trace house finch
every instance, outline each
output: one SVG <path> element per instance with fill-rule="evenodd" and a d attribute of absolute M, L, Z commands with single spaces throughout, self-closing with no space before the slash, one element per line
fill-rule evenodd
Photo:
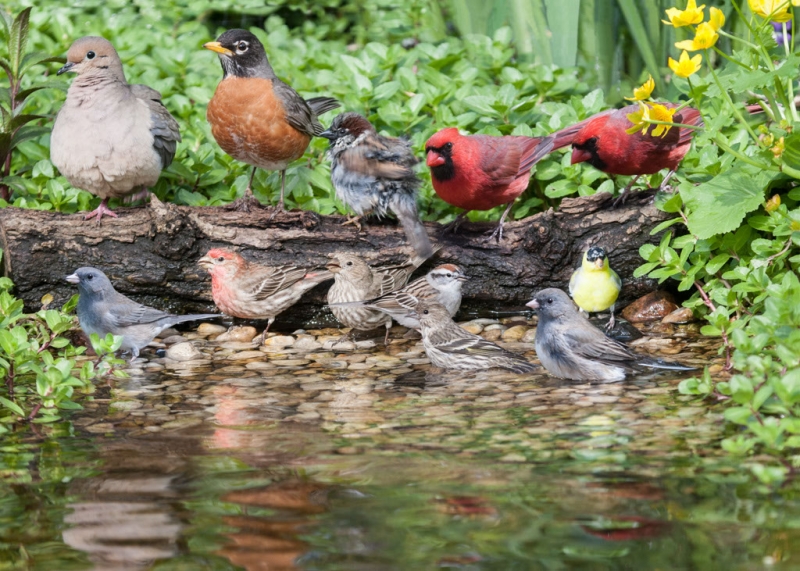
<path fill-rule="evenodd" d="M 636 354 L 623 344 L 608 337 L 593 325 L 588 320 L 576 307 L 565 292 L 552 288 L 539 291 L 527 305 L 536 311 L 539 317 L 536 333 L 535 345 L 538 358 L 551 375 L 571 380 L 612 382 L 624 380 L 627 373 L 642 367 L 685 371 L 694 369 L 680 364 L 645 358 Z"/>
<path fill-rule="evenodd" d="M 371 212 L 382 218 L 389 211 L 393 212 L 401 222 L 408 240 L 418 255 L 427 258 L 432 254 L 432 246 L 417 211 L 416 197 L 421 181 L 413 170 L 418 161 L 414 156 L 409 141 L 379 135 L 372 124 L 364 117 L 356 113 L 349 112 L 338 115 L 333 121 L 330 128 L 320 135 L 330 140 L 331 178 L 337 197 L 360 216 Z"/>
<path fill-rule="evenodd" d="M 317 117 L 341 105 L 338 101 L 329 97 L 318 97 L 305 100 L 290 86 L 278 78 L 268 60 L 264 47 L 254 34 L 242 29 L 231 29 L 219 36 L 216 41 L 207 43 L 202 47 L 218 53 L 224 75 L 207 107 L 207 117 L 213 136 L 222 149 L 231 157 L 254 166 L 244 196 L 236 206 L 246 211 L 253 198 L 251 188 L 256 168 L 281 172 L 280 199 L 274 213 L 284 209 L 285 171 L 289 164 L 304 154 L 313 136 L 318 136 L 325 130 Z"/>
<path fill-rule="evenodd" d="M 78 75 L 69 88 L 66 100 L 57 115 L 50 138 L 50 160 L 73 186 L 87 191 L 103 199 L 98 208 L 85 216 L 86 220 L 96 217 L 99 222 L 104 215 L 118 217 L 108 206 L 109 199 L 127 197 L 156 184 L 162 170 L 171 164 L 180 139 L 178 124 L 162 104 L 160 93 L 146 86 L 127 84 L 119 56 L 110 42 L 103 38 L 88 36 L 74 41 L 67 54 L 67 62 L 57 73 L 73 72 Z"/>
<path fill-rule="evenodd" d="M 294 305 L 301 298 L 303 294 L 320 283 L 333 278 L 333 274 L 327 270 L 303 268 L 291 265 L 273 266 L 266 266 L 247 261 L 240 254 L 223 249 L 217 248 L 211 250 L 197 262 L 210 273 L 212 280 L 212 297 L 217 307 L 226 314 L 236 317 L 248 319 L 268 319 L 268 324 L 260 338 L 260 343 L 264 342 L 269 329 L 277 315 Z"/>
<path fill-rule="evenodd" d="M 132 352 L 131 362 L 138 356 L 140 350 L 147 345 L 163 330 L 183 322 L 221 317 L 215 314 L 196 314 L 177 316 L 137 303 L 116 291 L 107 276 L 99 270 L 91 267 L 82 267 L 64 279 L 70 283 L 77 285 L 80 293 L 77 309 L 77 313 L 82 330 L 89 337 L 93 332 L 103 339 L 108 333 L 124 337 L 120 350 Z"/>
<path fill-rule="evenodd" d="M 656 173 L 664 169 L 670 170 L 661 186 L 666 185 L 690 148 L 694 130 L 687 127 L 674 127 L 662 136 L 653 135 L 656 125 L 651 125 L 646 134 L 640 130 L 632 134 L 625 132 L 634 126 L 628 116 L 640 111 L 640 105 L 632 105 L 619 109 L 607 110 L 553 134 L 553 150 L 572 144 L 571 164 L 586 162 L 607 174 L 635 176 L 617 200 L 623 203 L 632 186 L 640 176 Z M 672 122 L 700 126 L 704 123 L 699 111 L 690 107 L 685 107 L 673 115 Z M 678 108 L 676 103 L 660 104 L 670 110 Z"/>
<path fill-rule="evenodd" d="M 373 299 L 403 287 L 408 281 L 412 273 L 426 260 L 422 257 L 416 256 L 404 264 L 372 268 L 356 255 L 341 253 L 332 255 L 332 260 L 326 265 L 327 269 L 334 273 L 334 285 L 329 289 L 327 298 L 329 304 L 336 304 Z M 359 330 L 370 330 L 382 325 L 386 326 L 385 344 L 387 343 L 392 320 L 388 314 L 362 306 L 345 306 L 331 305 L 331 311 L 344 326 Z"/>
<path fill-rule="evenodd" d="M 481 370 L 491 368 L 503 368 L 519 374 L 535 371 L 536 367 L 521 356 L 506 350 L 495 344 L 465 330 L 453 321 L 446 307 L 436 301 L 419 301 L 411 316 L 420 322 L 424 349 L 432 364 L 437 367 L 464 371 Z"/>
<path fill-rule="evenodd" d="M 457 265 L 445 264 L 432 269 L 426 276 L 417 279 L 400 289 L 371 300 L 336 304 L 332 304 L 340 307 L 347 306 L 357 307 L 361 306 L 380 311 L 390 316 L 401 325 L 418 330 L 420 326 L 419 320 L 409 317 L 409 312 L 413 311 L 419 300 L 434 301 L 442 304 L 447 310 L 451 317 L 456 314 L 460 306 L 462 298 L 461 288 L 463 282 L 468 279 Z"/>
<path fill-rule="evenodd" d="M 430 168 L 432 182 L 435 192 L 447 203 L 466 210 L 450 225 L 454 232 L 470 210 L 488 210 L 503 204 L 507 205 L 495 230 L 487 239 L 496 238 L 498 242 L 502 239 L 503 224 L 516 198 L 526 190 L 531 175 L 530 170 L 537 162 L 551 151 L 553 141 L 549 138 L 535 138 L 520 136 L 507 136 L 499 137 L 484 135 L 463 136 L 454 128 L 446 128 L 436 133 L 426 142 L 427 164 Z"/>
<path fill-rule="evenodd" d="M 610 266 L 605 250 L 598 246 L 593 246 L 586 251 L 581 266 L 573 272 L 569 285 L 569 292 L 580 309 L 587 313 L 601 312 L 610 309 L 610 318 L 606 329 L 614 328 L 615 323 L 615 305 L 621 289 L 621 281 L 617 273 Z"/>

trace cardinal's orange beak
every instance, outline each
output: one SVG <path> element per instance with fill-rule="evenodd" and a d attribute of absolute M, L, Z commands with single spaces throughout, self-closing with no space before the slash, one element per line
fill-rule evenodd
<path fill-rule="evenodd" d="M 588 161 L 588 160 L 592 159 L 593 156 L 591 152 L 573 147 L 571 158 L 571 164 L 575 164 Z"/>
<path fill-rule="evenodd" d="M 427 165 L 431 168 L 439 166 L 444 165 L 446 161 L 443 157 L 434 151 L 430 149 L 427 153 Z"/>

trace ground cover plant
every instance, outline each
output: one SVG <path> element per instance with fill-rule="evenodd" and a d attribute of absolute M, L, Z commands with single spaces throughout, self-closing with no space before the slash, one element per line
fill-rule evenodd
<path fill-rule="evenodd" d="M 699 7 L 694 1 L 655 2 L 645 8 L 632 1 L 581 2 L 582 11 L 556 10 L 548 0 L 533 0 L 508 10 L 493 8 L 484 14 L 474 2 L 413 0 L 400 9 L 388 1 L 292 3 L 219 3 L 211 13 L 203 2 L 87 2 L 78 7 L 42 1 L 25 17 L 22 2 L 6 7 L 1 66 L 8 77 L 0 102 L 3 113 L 0 151 L 5 150 L 0 203 L 70 213 L 96 206 L 97 198 L 69 186 L 49 161 L 48 131 L 69 82 L 52 77 L 71 40 L 92 33 L 112 39 L 122 58 L 128 80 L 157 88 L 181 126 L 183 139 L 174 161 L 153 190 L 161 200 L 190 205 L 224 205 L 243 194 L 250 168 L 226 156 L 214 142 L 203 113 L 222 74 L 215 56 L 200 47 L 227 27 L 248 27 L 264 42 L 276 72 L 305 96 L 328 95 L 339 99 L 345 109 L 363 112 L 383 133 L 410 137 L 418 157 L 428 136 L 447 125 L 472 133 L 546 135 L 618 103 L 623 95 L 636 100 L 641 109 L 634 119 L 638 129 L 666 130 L 672 120 L 659 109 L 658 101 L 681 102 L 701 110 L 704 120 L 673 184 L 676 192 L 658 194 L 657 205 L 676 216 L 655 231 L 664 233 L 660 245 L 642 247 L 643 264 L 636 273 L 667 281 L 691 297 L 684 303 L 706 322 L 703 333 L 720 337 L 731 369 L 708 371 L 681 384 L 682 392 L 731 403 L 725 414 L 733 427 L 723 446 L 733 454 L 774 453 L 774 462 L 750 462 L 753 472 L 766 483 L 780 482 L 796 469 L 794 450 L 800 442 L 800 285 L 796 274 L 800 258 L 800 190 L 800 134 L 793 132 L 799 118 L 794 102 L 800 60 L 792 33 L 795 1 L 726 0 Z M 530 186 L 511 213 L 517 219 L 556 205 L 562 197 L 619 191 L 630 178 L 611 178 L 588 165 L 570 165 L 569 153 L 558 152 L 538 164 Z M 287 170 L 287 205 L 327 214 L 346 211 L 333 197 L 323 139 L 314 139 L 305 157 Z M 434 196 L 427 169 L 422 167 L 421 211 L 426 219 L 447 222 L 458 212 Z M 253 189 L 263 203 L 276 202 L 280 175 L 258 170 Z M 535 31 L 543 25 L 559 32 L 548 43 Z M 500 210 L 472 213 L 471 219 L 497 219 Z M 744 103 L 762 105 L 762 114 L 749 116 Z M 646 182 L 659 185 L 664 172 Z"/>

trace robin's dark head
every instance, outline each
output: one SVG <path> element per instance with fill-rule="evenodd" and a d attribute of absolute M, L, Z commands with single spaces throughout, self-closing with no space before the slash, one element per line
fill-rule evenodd
<path fill-rule="evenodd" d="M 90 297 L 100 297 L 107 293 L 113 292 L 114 289 L 108 277 L 101 271 L 95 268 L 89 267 L 81 267 L 72 274 L 65 278 L 69 283 L 77 285 L 81 294 Z"/>
<path fill-rule="evenodd" d="M 562 316 L 569 316 L 578 312 L 577 311 L 572 301 L 564 291 L 554 288 L 547 288 L 536 293 L 532 301 L 525 305 L 534 309 L 539 316 L 540 321 L 545 320 L 557 319 Z"/>
<path fill-rule="evenodd" d="M 269 79 L 276 77 L 268 61 L 264 47 L 255 35 L 244 29 L 231 29 L 219 36 L 215 42 L 207 42 L 203 47 L 219 54 L 219 58 L 224 72 L 224 77 L 231 75 L 238 77 L 263 77 Z"/>
<path fill-rule="evenodd" d="M 365 132 L 375 132 L 374 126 L 364 117 L 358 113 L 350 112 L 340 114 L 334 119 L 330 127 L 319 135 L 326 138 L 333 144 L 342 139 L 348 138 L 348 142 L 356 139 Z"/>

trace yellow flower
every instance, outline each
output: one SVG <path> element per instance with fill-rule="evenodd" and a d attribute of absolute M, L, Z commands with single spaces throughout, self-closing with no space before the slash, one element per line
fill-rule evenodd
<path fill-rule="evenodd" d="M 663 105 L 657 104 L 651 108 L 650 117 L 651 120 L 660 121 L 668 123 L 672 123 L 675 109 L 670 109 Z M 664 137 L 672 127 L 671 125 L 656 124 L 650 135 L 657 138 L 659 136 Z"/>
<path fill-rule="evenodd" d="M 781 204 L 781 200 L 780 195 L 776 194 L 766 201 L 765 207 L 766 213 L 771 213 L 775 211 L 779 208 Z"/>
<path fill-rule="evenodd" d="M 792 15 L 789 11 L 790 4 L 790 0 L 748 0 L 749 7 L 753 13 L 776 22 L 785 22 L 791 20 Z"/>
<path fill-rule="evenodd" d="M 631 101 L 640 101 L 649 99 L 655 87 L 655 83 L 653 78 L 649 75 L 649 79 L 640 86 L 634 89 L 634 97 L 627 97 L 624 99 Z"/>
<path fill-rule="evenodd" d="M 714 30 L 719 30 L 724 26 L 725 22 L 725 17 L 723 12 L 719 9 L 715 7 L 710 7 L 710 14 L 708 22 Z M 800 0 L 792 0 L 796 1 L 800 4 Z"/>
<path fill-rule="evenodd" d="M 639 101 L 640 110 L 626 115 L 626 118 L 632 123 L 632 127 L 626 130 L 627 134 L 631 135 L 641 130 L 645 135 L 650 125 L 649 121 L 650 119 L 650 107 L 642 101 Z"/>
<path fill-rule="evenodd" d="M 675 43 L 676 48 L 683 50 L 696 51 L 710 48 L 714 46 L 719 37 L 714 27 L 708 22 L 703 22 L 697 27 L 694 39 Z"/>
<path fill-rule="evenodd" d="M 670 21 L 661 21 L 664 23 L 676 27 L 698 24 L 703 21 L 703 10 L 706 5 L 696 6 L 696 0 L 688 0 L 687 5 L 685 10 L 680 10 L 674 7 L 666 10 L 666 14 Z"/>
<path fill-rule="evenodd" d="M 690 58 L 687 51 L 683 50 L 681 54 L 679 60 L 677 61 L 670 57 L 668 61 L 668 64 L 671 70 L 678 76 L 684 78 L 688 78 L 699 70 L 702 60 L 702 54 L 697 54 Z"/>

